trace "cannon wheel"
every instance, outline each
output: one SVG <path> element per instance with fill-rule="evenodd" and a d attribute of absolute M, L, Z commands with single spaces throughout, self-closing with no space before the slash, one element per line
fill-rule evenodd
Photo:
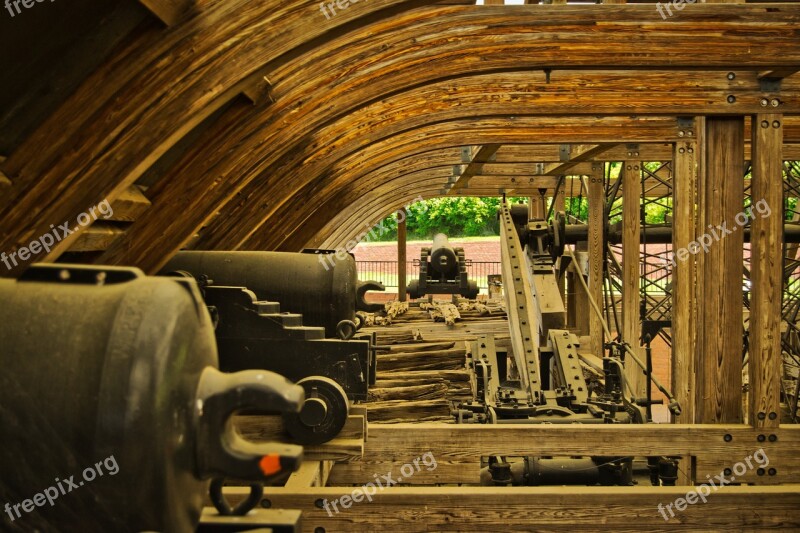
<path fill-rule="evenodd" d="M 300 444 L 307 445 L 321 444 L 330 440 L 340 433 L 347 419 L 349 412 L 349 402 L 345 392 L 339 384 L 330 378 L 319 376 L 312 376 L 296 382 L 304 388 L 306 395 L 305 401 L 299 413 L 284 413 L 283 418 L 285 430 Z"/>

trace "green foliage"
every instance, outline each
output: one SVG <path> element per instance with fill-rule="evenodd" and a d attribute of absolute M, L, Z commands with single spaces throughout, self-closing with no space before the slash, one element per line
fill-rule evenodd
<path fill-rule="evenodd" d="M 497 197 L 440 197 L 412 204 L 408 207 L 407 230 L 409 240 L 431 240 L 436 233 L 442 232 L 451 237 L 492 236 L 499 235 L 497 212 L 501 199 Z M 397 237 L 397 220 L 394 213 L 384 220 L 383 226 L 387 229 L 374 241 L 395 241 Z M 509 201 L 515 203 L 523 198 L 509 198 Z"/>

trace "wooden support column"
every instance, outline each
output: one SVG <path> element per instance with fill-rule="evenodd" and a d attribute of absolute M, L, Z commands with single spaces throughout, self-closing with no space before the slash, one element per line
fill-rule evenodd
<path fill-rule="evenodd" d="M 704 141 L 706 168 L 704 222 L 698 230 L 699 238 L 712 237 L 706 249 L 699 249 L 697 242 L 689 244 L 689 252 L 704 254 L 703 293 L 700 310 L 703 316 L 702 352 L 697 371 L 697 386 L 698 390 L 697 417 L 699 423 L 738 423 L 742 421 L 742 393 L 743 307 L 742 289 L 743 279 L 743 234 L 734 219 L 743 209 L 744 137 L 744 120 L 742 116 L 706 117 Z"/>
<path fill-rule="evenodd" d="M 406 301 L 407 297 L 407 226 L 406 222 L 407 214 L 407 209 L 404 207 L 398 211 L 398 240 L 397 244 L 398 248 L 398 297 L 399 301 Z"/>
<path fill-rule="evenodd" d="M 645 361 L 640 348 L 640 292 L 640 251 L 641 171 L 641 164 L 637 161 L 624 161 L 622 172 L 623 207 L 622 264 L 622 338 L 630 345 L 641 361 Z M 645 398 L 645 376 L 641 368 L 631 359 L 626 359 L 625 375 L 632 392 L 636 398 Z"/>
<path fill-rule="evenodd" d="M 695 372 L 696 352 L 694 333 L 696 313 L 693 305 L 695 257 L 690 254 L 681 260 L 675 255 L 679 249 L 687 249 L 695 234 L 695 193 L 697 185 L 697 145 L 695 141 L 681 141 L 675 145 L 673 160 L 673 191 L 672 280 L 673 284 L 671 328 L 672 338 L 672 384 L 671 389 L 682 410 L 681 415 L 673 419 L 674 422 L 693 423 L 695 411 Z"/>
<path fill-rule="evenodd" d="M 782 375 L 781 331 L 783 196 L 782 155 L 783 129 L 783 114 L 759 114 L 752 117 L 752 174 L 751 277 L 750 349 L 749 366 L 750 400 L 748 418 L 749 423 L 756 427 L 778 427 L 780 420 L 780 386 Z"/>
<path fill-rule="evenodd" d="M 604 163 L 594 163 L 588 181 L 588 228 L 589 278 L 588 283 L 589 295 L 596 303 L 602 312 L 604 308 L 603 301 L 603 273 L 604 239 L 605 214 Z M 590 308 L 585 310 L 589 315 L 589 330 L 590 342 L 589 351 L 600 358 L 603 352 L 604 334 L 601 318 Z"/>

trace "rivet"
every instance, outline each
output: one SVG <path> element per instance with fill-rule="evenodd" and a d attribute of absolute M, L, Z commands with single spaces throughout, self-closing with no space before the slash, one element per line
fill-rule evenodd
<path fill-rule="evenodd" d="M 683 154 L 684 152 L 685 154 L 685 150 L 684 148 L 680 148 L 679 151 L 679 153 Z"/>
<path fill-rule="evenodd" d="M 769 104 L 769 100 L 766 98 L 762 98 L 760 101 L 760 105 L 763 107 L 767 107 Z"/>
<path fill-rule="evenodd" d="M 777 413 L 775 412 L 770 412 L 768 416 L 770 420 L 775 420 L 777 417 Z"/>
<path fill-rule="evenodd" d="M 683 137 L 685 134 L 686 133 L 682 130 L 681 129 L 678 133 L 679 138 L 680 137 Z"/>
<path fill-rule="evenodd" d="M 727 102 L 730 104 L 732 104 L 736 102 L 736 97 L 733 95 L 728 95 L 727 98 Z"/>
<path fill-rule="evenodd" d="M 758 468 L 756 472 L 758 476 L 762 476 L 765 475 L 765 469 L 763 468 Z"/>
<path fill-rule="evenodd" d="M 773 122 L 773 127 L 776 129 L 780 128 L 781 124 L 780 121 L 776 120 L 774 121 Z"/>
<path fill-rule="evenodd" d="M 731 442 L 733 439 L 732 435 L 728 434 L 725 434 L 724 437 L 723 436 L 725 442 Z"/>
<path fill-rule="evenodd" d="M 776 442 L 778 439 L 777 435 L 773 434 L 770 434 L 768 438 L 769 442 Z"/>
<path fill-rule="evenodd" d="M 767 415 L 763 412 L 759 412 L 757 416 L 759 420 L 765 420 L 766 416 Z"/>
<path fill-rule="evenodd" d="M 763 120 L 761 123 L 761 127 L 764 128 L 768 128 L 769 126 L 769 122 L 767 120 Z"/>
<path fill-rule="evenodd" d="M 771 477 L 772 476 L 776 475 L 777 471 L 775 468 L 769 468 L 768 473 Z"/>
<path fill-rule="evenodd" d="M 726 476 L 730 476 L 732 474 L 732 470 L 730 468 L 726 468 L 724 469 L 724 473 Z"/>
<path fill-rule="evenodd" d="M 775 98 L 770 101 L 771 106 L 774 107 L 778 107 L 781 103 L 781 101 L 779 99 Z"/>
<path fill-rule="evenodd" d="M 760 442 L 764 442 L 766 439 L 765 435 L 761 434 L 760 433 L 757 437 L 757 441 Z"/>
<path fill-rule="evenodd" d="M 730 80 L 736 79 L 734 78 L 736 77 L 735 73 L 731 72 L 730 71 L 727 75 L 727 79 Z"/>
<path fill-rule="evenodd" d="M 690 147 L 689 149 L 688 147 L 688 153 L 694 153 L 694 149 Z"/>

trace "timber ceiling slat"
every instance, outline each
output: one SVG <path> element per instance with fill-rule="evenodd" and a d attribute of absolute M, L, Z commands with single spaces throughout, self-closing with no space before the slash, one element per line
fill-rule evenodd
<path fill-rule="evenodd" d="M 521 6 L 512 10 L 502 7 L 452 6 L 411 9 L 361 27 L 355 24 L 339 37 L 326 25 L 317 23 L 316 4 L 303 2 L 289 7 L 277 2 L 262 3 L 231 0 L 224 3 L 202 2 L 185 22 L 172 29 L 141 36 L 88 81 L 107 78 L 110 86 L 99 92 L 88 82 L 51 120 L 53 127 L 56 115 L 67 125 L 54 140 L 69 139 L 69 143 L 51 150 L 49 143 L 25 143 L 3 167 L 15 185 L 13 191 L 31 193 L 3 215 L 17 229 L 13 235 L 0 234 L 0 244 L 13 245 L 36 231 L 35 217 L 43 228 L 69 218 L 105 196 L 119 193 L 186 129 L 188 124 L 223 90 L 242 78 L 283 53 L 323 35 L 308 51 L 273 65 L 277 74 L 284 65 L 297 69 L 297 80 L 273 76 L 276 100 L 286 99 L 284 106 L 264 114 L 274 119 L 272 129 L 257 121 L 244 135 L 221 140 L 222 152 L 233 161 L 242 161 L 238 146 L 255 161 L 240 169 L 221 160 L 221 175 L 244 171 L 243 180 L 270 181 L 262 176 L 275 162 L 263 153 L 270 150 L 278 160 L 316 136 L 318 127 L 375 99 L 442 76 L 530 68 L 535 61 L 559 68 L 591 68 L 606 67 L 686 69 L 726 68 L 760 70 L 785 68 L 798 63 L 800 52 L 797 25 L 800 15 L 798 6 L 775 4 L 752 6 L 696 6 L 665 24 L 651 6 Z M 413 6 L 415 2 L 387 2 L 353 5 L 331 21 L 339 26 L 387 6 Z M 399 74 L 380 85 L 381 78 L 371 78 L 369 60 L 393 65 Z M 285 131 L 278 127 L 312 111 L 320 116 L 314 127 Z M 258 205 L 276 192 L 266 188 L 243 198 Z M 187 52 L 198 43 L 217 50 L 214 59 L 202 64 L 203 49 Z M 267 27 L 282 29 L 270 41 L 251 38 Z M 83 129 L 94 117 L 125 117 L 121 124 L 111 121 Z M 338 53 L 340 70 L 332 71 L 320 59 Z M 259 130 L 260 148 L 241 141 L 253 135 Z M 156 74 L 141 66 L 148 60 L 162 67 Z M 272 135 L 293 139 L 277 149 Z M 70 200 L 51 197 L 70 188 Z M 309 91 L 320 77 L 326 90 Z M 415 70 L 437 74 L 404 78 Z M 715 54 L 696 54 L 692 50 L 714 48 Z M 47 146 L 47 153 L 34 158 L 33 152 Z M 205 40 L 200 37 L 213 26 L 214 35 Z M 42 127 L 37 134 L 46 138 L 49 129 Z M 109 184 L 108 175 L 118 176 L 116 184 Z M 352 83 L 361 84 L 363 91 L 353 91 Z M 476 50 L 484 60 L 475 65 Z M 206 166 L 193 176 L 206 176 Z M 366 58 L 364 50 L 380 52 Z M 324 106 L 307 107 L 310 101 Z"/>
<path fill-rule="evenodd" d="M 276 233 L 260 232 L 251 242 L 246 242 L 270 216 L 287 217 L 288 226 L 304 233 L 319 222 L 312 220 L 305 221 L 307 210 L 297 210 L 292 201 L 316 205 L 319 198 L 331 193 L 330 188 L 337 186 L 337 177 L 350 174 L 355 169 L 359 170 L 359 175 L 368 170 L 367 163 L 373 168 L 413 153 L 460 144 L 467 138 L 476 144 L 573 141 L 578 130 L 588 142 L 635 142 L 658 139 L 664 141 L 677 139 L 677 125 L 671 117 L 640 117 L 635 120 L 617 117 L 536 117 L 516 116 L 511 118 L 495 116 L 441 121 L 432 115 L 415 115 L 400 122 L 403 126 L 377 128 L 375 132 L 381 135 L 396 129 L 397 135 L 372 140 L 365 132 L 352 131 L 345 135 L 341 129 L 332 128 L 331 141 L 308 145 L 293 158 L 287 158 L 262 181 L 254 182 L 241 193 L 247 198 L 256 198 L 257 206 L 242 204 L 225 208 L 203 233 L 197 245 L 200 249 L 239 246 L 249 249 L 269 249 L 279 244 L 285 237 Z M 295 184 L 294 192 L 288 191 L 279 199 L 277 182 L 283 179 Z M 263 191 L 271 190 L 270 181 L 275 188 L 270 195 L 270 205 L 263 208 Z M 313 179 L 321 175 L 328 175 L 327 181 Z M 350 175 L 341 184 L 358 176 Z M 429 125 L 419 124 L 429 120 Z M 302 240 L 307 240 L 313 232 Z"/>

